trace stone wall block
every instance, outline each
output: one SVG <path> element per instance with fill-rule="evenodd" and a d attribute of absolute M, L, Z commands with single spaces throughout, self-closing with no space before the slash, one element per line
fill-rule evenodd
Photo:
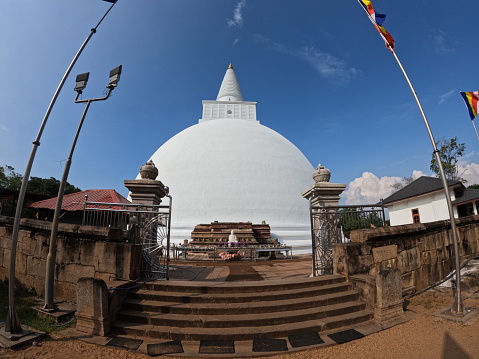
<path fill-rule="evenodd" d="M 88 241 L 81 241 L 80 244 L 80 248 L 81 264 L 85 265 L 90 266 L 98 267 L 99 263 L 99 259 L 96 252 L 96 247 L 102 242 Z"/>
<path fill-rule="evenodd" d="M 45 258 L 45 260 L 47 256 L 49 251 L 49 247 L 48 242 L 49 244 L 50 237 L 44 236 L 38 236 L 34 239 L 36 239 L 35 251 L 33 255 L 38 258 Z M 58 253 L 58 248 L 57 251 Z"/>
<path fill-rule="evenodd" d="M 28 256 L 23 254 L 22 252 L 17 250 L 16 255 L 16 263 L 15 272 L 18 273 L 26 275 L 28 273 L 27 268 L 27 260 Z"/>
<path fill-rule="evenodd" d="M 431 253 L 430 251 L 426 251 L 421 253 L 421 262 L 425 264 L 431 264 L 432 262 Z"/>
<path fill-rule="evenodd" d="M 34 288 L 34 277 L 23 273 L 19 273 L 17 270 L 15 276 L 16 282 L 16 286 L 17 288 L 19 284 L 19 286 L 27 289 Z"/>
<path fill-rule="evenodd" d="M 37 277 L 41 277 L 45 278 L 46 272 L 46 260 L 45 260 L 31 256 L 30 255 L 27 259 L 27 273 L 32 276 Z"/>
<path fill-rule="evenodd" d="M 402 287 L 405 288 L 415 287 L 415 283 L 416 281 L 415 279 L 416 271 L 410 271 L 402 274 Z"/>
<path fill-rule="evenodd" d="M 81 252 L 80 243 L 77 239 L 71 238 L 65 238 L 59 237 L 57 241 L 57 262 L 72 263 L 80 263 L 80 254 Z"/>
<path fill-rule="evenodd" d="M 33 256 L 36 252 L 36 248 L 38 241 L 39 240 L 35 237 L 30 236 L 26 236 L 23 238 L 21 250 L 24 254 Z"/>
<path fill-rule="evenodd" d="M 99 247 L 96 253 L 98 260 L 98 271 L 103 272 L 109 272 L 113 274 L 116 267 L 116 257 L 117 253 L 116 248 L 118 244 L 110 242 L 105 242 Z M 100 247 L 102 250 L 100 253 Z"/>
<path fill-rule="evenodd" d="M 55 281 L 54 288 L 54 292 L 55 300 L 59 300 L 61 297 L 61 300 L 74 301 L 76 301 L 76 283 L 61 282 Z M 43 286 L 44 288 L 44 283 Z"/>
<path fill-rule="evenodd" d="M 77 279 L 81 277 L 94 277 L 95 273 L 95 268 L 92 266 L 85 266 L 75 263 L 62 263 L 57 266 L 57 280 L 61 282 L 76 283 Z"/>
<path fill-rule="evenodd" d="M 393 259 L 396 259 L 398 255 L 398 246 L 396 245 L 386 245 L 388 246 L 384 246 L 372 248 L 372 252 L 373 258 L 374 263 L 379 263 Z"/>

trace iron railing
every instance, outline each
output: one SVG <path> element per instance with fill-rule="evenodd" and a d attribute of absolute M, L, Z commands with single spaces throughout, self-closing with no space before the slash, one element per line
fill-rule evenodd
<path fill-rule="evenodd" d="M 349 234 L 352 230 L 384 226 L 386 222 L 384 208 L 380 205 L 361 205 L 339 206 L 316 206 L 310 205 L 311 226 L 312 234 L 313 272 L 313 276 L 332 274 L 333 268 L 332 245 L 350 242 Z"/>
<path fill-rule="evenodd" d="M 86 195 L 84 206 L 82 224 L 94 226 L 116 228 L 121 229 L 126 232 L 125 236 L 134 243 L 141 244 L 143 259 L 141 269 L 142 276 L 149 278 L 159 278 L 163 277 L 168 279 L 169 275 L 169 266 L 171 215 L 171 208 L 172 198 L 168 194 L 169 200 L 169 205 L 153 205 L 118 203 L 90 202 Z"/>

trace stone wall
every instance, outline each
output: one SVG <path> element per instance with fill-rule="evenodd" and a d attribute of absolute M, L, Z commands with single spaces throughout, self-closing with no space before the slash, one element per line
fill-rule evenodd
<path fill-rule="evenodd" d="M 70 300 L 76 300 L 76 283 L 80 277 L 91 277 L 101 279 L 108 282 L 115 278 L 132 279 L 138 278 L 140 273 L 141 246 L 124 241 L 123 231 L 118 229 L 68 224 L 59 223 L 55 275 L 55 301 Z M 39 293 L 44 293 L 46 262 L 50 237 L 51 222 L 23 219 L 21 221 L 17 246 L 16 265 L 16 276 L 17 284 L 28 288 L 33 287 Z M 0 280 L 8 279 L 11 248 L 11 236 L 14 221 L 12 217 L 0 216 Z"/>
<path fill-rule="evenodd" d="M 419 223 L 407 225 L 357 230 L 351 232 L 351 243 L 333 246 L 334 268 L 334 273 L 350 275 L 364 274 L 375 275 L 385 268 L 398 268 L 401 272 L 403 293 L 418 291 L 442 279 L 455 268 L 454 248 L 449 221 L 438 221 L 429 223 Z M 473 255 L 479 255 L 479 216 L 462 217 L 456 221 L 461 262 Z"/>

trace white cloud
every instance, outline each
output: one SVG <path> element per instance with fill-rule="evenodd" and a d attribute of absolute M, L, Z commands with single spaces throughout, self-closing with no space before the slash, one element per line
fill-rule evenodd
<path fill-rule="evenodd" d="M 229 19 L 227 19 L 227 23 L 228 27 L 242 27 L 243 23 L 243 17 L 242 12 L 244 8 L 246 5 L 246 0 L 240 0 L 236 5 L 234 10 L 233 11 L 233 18 Z"/>
<path fill-rule="evenodd" d="M 458 170 L 459 176 L 467 180 L 466 187 L 469 185 L 475 184 L 479 184 L 479 164 L 475 163 L 468 163 L 461 161 L 458 164 Z"/>
<path fill-rule="evenodd" d="M 345 203 L 350 205 L 371 204 L 379 203 L 380 199 L 385 198 L 392 194 L 396 190 L 390 186 L 397 182 L 402 181 L 402 177 L 393 177 L 385 176 L 380 178 L 370 172 L 364 172 L 361 177 L 357 178 L 349 183 L 347 190 L 341 196 L 345 198 Z M 425 174 L 421 171 L 414 170 L 411 176 L 414 180 L 424 175 Z"/>
<path fill-rule="evenodd" d="M 434 44 L 435 48 L 435 52 L 442 55 L 449 54 L 453 54 L 457 51 L 455 49 L 451 44 L 452 40 L 450 40 L 449 36 L 444 32 L 440 30 L 436 29 L 435 30 L 431 30 L 432 42 Z"/>
<path fill-rule="evenodd" d="M 298 50 L 294 50 L 288 49 L 284 44 L 273 42 L 272 40 L 261 35 L 256 35 L 255 37 L 257 41 L 262 43 L 271 49 L 280 53 L 295 57 L 309 64 L 321 77 L 331 79 L 347 81 L 357 77 L 360 75 L 360 71 L 353 67 L 349 67 L 341 60 L 330 54 L 321 51 L 312 46 L 304 47 Z"/>
<path fill-rule="evenodd" d="M 445 101 L 456 93 L 456 90 L 454 89 L 450 91 L 444 94 L 443 94 L 439 97 L 439 101 L 438 104 L 441 104 L 445 102 Z"/>
<path fill-rule="evenodd" d="M 345 63 L 332 55 L 320 51 L 313 47 L 303 47 L 298 53 L 297 57 L 299 57 L 311 65 L 319 74 L 321 76 L 325 78 L 332 78 L 345 80 L 349 80 L 356 77 L 358 74 L 358 70 L 353 67 L 348 68 Z"/>

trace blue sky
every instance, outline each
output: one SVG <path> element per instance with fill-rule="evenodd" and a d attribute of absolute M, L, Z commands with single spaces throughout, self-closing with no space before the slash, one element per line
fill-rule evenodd
<path fill-rule="evenodd" d="M 251 0 L 119 0 L 81 55 L 59 97 L 43 134 L 32 171 L 32 176 L 60 178 L 83 107 L 74 103 L 74 79 L 76 74 L 90 71 L 90 81 L 83 98 L 102 96 L 109 70 L 123 64 L 123 74 L 119 86 L 108 101 L 92 104 L 78 143 L 70 171 L 69 182 L 83 189 L 113 188 L 126 196 L 123 180 L 135 178 L 139 168 L 161 145 L 178 132 L 197 123 L 202 111 L 201 101 L 215 99 L 228 64 L 233 63 L 245 101 L 258 101 L 258 120 L 292 141 L 316 167 L 319 162 L 332 171 L 332 181 L 349 184 L 348 201 L 366 203 L 387 195 L 391 184 L 399 178 L 420 173 L 428 174 L 432 148 L 424 124 L 409 88 L 397 64 L 356 0 L 319 1 Z M 0 2 L 0 165 L 11 165 L 22 174 L 42 119 L 56 87 L 80 45 L 111 4 L 100 0 L 17 0 Z M 409 1 L 377 0 L 373 2 L 377 12 L 388 14 L 384 25 L 396 40 L 396 51 L 415 87 L 436 138 L 457 136 L 468 147 L 461 167 L 470 183 L 479 183 L 479 142 L 458 91 L 479 91 L 478 75 L 475 67 L 479 54 L 474 35 L 479 33 L 478 0 L 444 1 Z"/>

